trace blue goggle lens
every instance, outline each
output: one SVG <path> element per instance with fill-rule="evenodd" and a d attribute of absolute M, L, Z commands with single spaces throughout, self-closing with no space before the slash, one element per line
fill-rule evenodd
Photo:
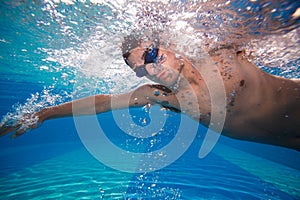
<path fill-rule="evenodd" d="M 152 48 L 147 52 L 146 52 L 144 64 L 152 63 L 156 62 L 157 57 L 158 53 L 158 48 Z"/>
<path fill-rule="evenodd" d="M 144 54 L 144 64 L 146 64 L 143 66 L 139 67 L 136 71 L 136 76 L 140 78 L 141 77 L 146 76 L 148 73 L 145 67 L 146 67 L 146 65 L 147 64 L 151 63 L 155 63 L 157 59 L 159 49 L 157 48 L 150 48 L 146 50 Z"/>

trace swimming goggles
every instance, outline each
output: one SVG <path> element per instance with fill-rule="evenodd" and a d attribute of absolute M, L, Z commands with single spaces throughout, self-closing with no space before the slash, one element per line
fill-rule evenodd
<path fill-rule="evenodd" d="M 146 48 L 146 49 L 143 54 L 142 58 L 144 59 L 144 65 L 143 65 L 139 67 L 135 70 L 137 78 L 138 77 L 142 77 L 148 74 L 147 70 L 146 69 L 146 65 L 150 63 L 155 63 L 157 62 L 157 58 L 159 49 L 157 48 Z"/>

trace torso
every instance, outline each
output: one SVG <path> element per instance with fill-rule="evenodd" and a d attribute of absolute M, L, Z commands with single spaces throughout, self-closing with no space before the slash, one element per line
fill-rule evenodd
<path fill-rule="evenodd" d="M 300 119 L 300 82 L 280 78 L 273 76 L 262 71 L 256 66 L 245 59 L 242 54 L 237 55 L 229 50 L 223 50 L 212 56 L 211 58 L 217 66 L 218 72 L 212 71 L 212 77 L 217 76 L 213 73 L 219 73 L 222 77 L 225 89 L 226 97 L 226 118 L 222 134 L 233 138 L 285 146 L 300 149 L 300 122 L 297 120 Z M 183 105 L 180 105 L 182 110 L 201 123 L 208 127 L 211 115 L 211 102 L 209 98 L 211 96 L 203 78 L 197 71 L 202 71 L 200 67 L 189 75 L 195 77 L 193 81 L 189 80 L 189 84 L 196 95 L 198 99 L 198 104 L 200 113 L 194 112 L 196 110 L 191 90 L 187 89 L 179 92 L 176 96 Z M 215 91 L 218 93 L 222 91 Z"/>

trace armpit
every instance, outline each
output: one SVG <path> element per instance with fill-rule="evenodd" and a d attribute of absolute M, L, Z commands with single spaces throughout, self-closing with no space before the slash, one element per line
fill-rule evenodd
<path fill-rule="evenodd" d="M 157 84 L 152 84 L 154 85 L 150 85 L 150 88 L 156 89 L 161 93 L 158 95 L 161 95 L 168 98 L 172 95 L 174 95 L 174 92 L 170 89 L 165 86 Z M 169 101 L 161 100 L 162 101 L 157 101 L 162 107 L 166 109 L 174 112 L 179 113 L 181 112 L 181 110 L 172 106 L 171 106 Z"/>
<path fill-rule="evenodd" d="M 173 107 L 161 104 L 162 107 L 168 110 L 172 111 L 176 113 L 180 113 L 181 111 L 181 110 Z"/>
<path fill-rule="evenodd" d="M 154 88 L 162 91 L 163 92 L 167 93 L 168 94 L 172 93 L 172 90 L 168 88 L 165 86 L 157 84 L 150 85 L 151 88 Z"/>

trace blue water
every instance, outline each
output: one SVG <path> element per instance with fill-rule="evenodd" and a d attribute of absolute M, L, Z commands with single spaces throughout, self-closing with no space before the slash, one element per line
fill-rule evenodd
<path fill-rule="evenodd" d="M 300 189 L 299 183 L 300 173 L 300 153 L 288 149 L 234 140 L 222 137 L 218 143 L 215 150 L 202 160 L 197 157 L 202 138 L 197 138 L 181 158 L 166 168 L 155 172 L 130 174 L 112 169 L 104 165 L 94 158 L 83 146 L 78 136 L 72 118 L 64 118 L 45 122 L 41 127 L 15 140 L 5 137 L 0 140 L 1 151 L 0 155 L 1 163 L 0 174 L 1 178 L 0 195 L 3 199 L 299 199 Z M 99 121 L 107 124 L 105 128 L 110 129 L 113 120 L 110 112 L 98 116 Z M 11 92 L 18 83 L 7 81 L 1 85 Z M 27 92 L 40 89 L 32 85 L 19 94 L 26 96 Z M 1 95 L 1 100 L 8 109 L 10 102 L 5 102 L 5 95 Z M 198 137 L 202 136 L 205 128 L 201 127 L 198 132 Z M 226 156 L 227 152 L 236 159 L 228 160 Z M 233 155 L 229 152 L 227 148 L 233 150 Z M 120 131 L 115 134 L 124 134 Z M 172 120 L 177 120 L 175 115 Z M 259 160 L 260 164 L 254 164 Z M 269 173 L 270 177 L 264 177 Z M 3 114 L 7 111 L 3 109 Z M 116 143 L 119 138 L 115 138 Z M 166 133 L 171 130 L 165 130 Z"/>
<path fill-rule="evenodd" d="M 40 127 L 16 139 L 10 139 L 8 135 L 0 138 L 0 199 L 183 199 L 282 199 L 287 200 L 300 199 L 300 153 L 291 149 L 235 140 L 221 136 L 213 151 L 204 158 L 199 160 L 198 154 L 206 131 L 205 127 L 200 126 L 192 143 L 185 153 L 178 159 L 167 167 L 153 172 L 137 173 L 129 173 L 110 168 L 93 157 L 83 144 L 76 128 L 73 117 L 47 121 Z M 115 86 L 119 77 L 117 73 L 109 78 L 92 78 L 84 76 L 77 76 L 81 68 L 72 68 L 71 65 L 80 66 L 71 50 L 82 52 L 80 44 L 88 38 L 94 25 L 99 22 L 100 16 L 96 22 L 92 12 L 110 12 L 110 6 L 97 6 L 83 7 L 67 6 L 60 4 L 57 8 L 62 14 L 75 12 L 80 17 L 71 19 L 57 18 L 52 18 L 51 12 L 42 11 L 48 4 L 42 1 L 38 3 L 17 3 L 1 2 L 0 34 L 0 115 L 4 116 L 9 112 L 15 113 L 18 106 L 31 102 L 33 109 L 43 100 L 43 94 L 47 97 L 59 96 L 53 104 L 70 100 L 69 94 L 73 92 L 74 88 L 72 84 L 67 84 L 62 74 L 68 74 L 68 79 L 73 79 L 76 75 L 80 82 L 87 82 L 87 87 L 94 86 L 96 93 L 104 93 Z M 97 119 L 110 140 L 117 146 L 130 152 L 150 152 L 166 145 L 175 137 L 181 115 L 170 111 L 161 114 L 167 114 L 168 118 L 164 127 L 157 135 L 146 139 L 137 139 L 124 133 L 113 120 L 114 113 L 110 112 L 97 115 Z M 136 124 L 144 126 L 143 120 L 150 121 L 149 113 L 143 108 L 129 110 L 130 114 Z M 61 23 L 58 19 L 65 20 L 66 25 L 72 26 L 68 20 L 77 22 L 78 26 L 70 35 L 58 28 Z M 50 51 L 71 48 L 67 51 L 73 62 L 68 63 L 68 56 L 59 56 Z M 288 76 L 298 77 L 293 72 L 299 73 L 299 65 Z M 294 10 L 290 7 L 284 17 L 289 17 Z M 33 95 L 40 93 L 37 101 L 31 101 Z M 55 61 L 48 59 L 49 55 L 59 59 Z M 51 25 L 42 26 L 42 21 Z"/>

